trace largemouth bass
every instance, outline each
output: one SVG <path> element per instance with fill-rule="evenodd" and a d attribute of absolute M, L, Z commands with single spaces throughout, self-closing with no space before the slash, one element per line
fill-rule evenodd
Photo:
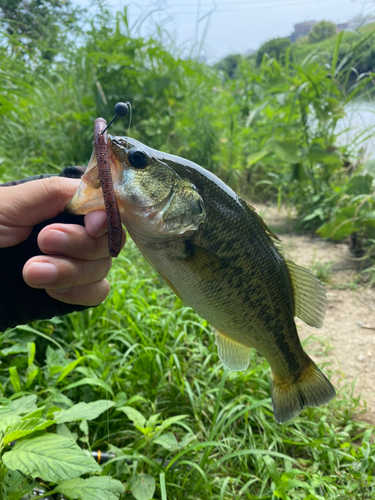
<path fill-rule="evenodd" d="M 309 325 L 321 328 L 326 308 L 326 295 L 323 285 L 307 270 L 286 259 L 279 240 L 269 229 L 254 209 L 212 173 L 198 165 L 182 158 L 157 151 L 131 138 L 109 136 L 109 160 L 122 222 L 142 253 L 181 300 L 214 326 L 219 358 L 228 370 L 244 370 L 249 366 L 251 349 L 255 348 L 268 362 L 272 371 L 271 393 L 275 419 L 281 423 L 293 418 L 306 406 L 315 407 L 329 402 L 336 394 L 333 386 L 302 348 L 293 317 L 299 317 Z M 94 152 L 77 192 L 69 206 L 71 213 L 82 214 L 104 207 L 95 154 Z"/>

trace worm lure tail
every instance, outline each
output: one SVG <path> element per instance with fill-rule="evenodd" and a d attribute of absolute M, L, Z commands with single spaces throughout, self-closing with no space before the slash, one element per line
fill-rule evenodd
<path fill-rule="evenodd" d="M 120 215 L 115 195 L 112 177 L 110 169 L 108 151 L 108 138 L 106 130 L 107 126 L 106 120 L 102 118 L 95 119 L 94 140 L 99 176 L 102 188 L 108 225 L 108 234 L 109 252 L 112 257 L 117 257 L 121 249 L 122 239 L 122 227 Z"/>

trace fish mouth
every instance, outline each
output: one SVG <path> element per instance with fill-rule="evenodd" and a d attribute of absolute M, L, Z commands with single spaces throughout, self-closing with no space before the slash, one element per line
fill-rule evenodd
<path fill-rule="evenodd" d="M 95 210 L 105 210 L 105 207 L 102 188 L 99 176 L 96 153 L 94 149 L 85 172 L 81 177 L 81 181 L 77 190 L 72 199 L 67 206 L 65 210 L 77 215 L 84 215 Z M 108 145 L 109 161 L 112 178 L 114 183 L 118 181 L 121 175 L 122 168 L 121 166 L 114 156 L 112 152 L 110 140 L 108 140 Z"/>

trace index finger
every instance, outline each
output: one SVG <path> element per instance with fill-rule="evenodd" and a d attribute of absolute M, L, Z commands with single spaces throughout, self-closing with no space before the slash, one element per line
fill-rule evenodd
<path fill-rule="evenodd" d="M 38 245 L 41 251 L 48 255 L 60 255 L 69 257 L 74 259 L 85 260 L 98 260 L 109 256 L 108 239 L 106 234 L 96 237 L 91 236 L 83 226 L 72 224 L 52 224 L 42 229 L 38 236 Z M 126 237 L 122 228 L 122 247 L 124 246 Z"/>

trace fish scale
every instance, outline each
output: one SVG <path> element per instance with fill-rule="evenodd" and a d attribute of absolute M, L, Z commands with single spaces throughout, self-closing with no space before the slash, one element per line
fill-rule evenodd
<path fill-rule="evenodd" d="M 177 295 L 213 326 L 219 355 L 225 367 L 234 370 L 247 369 L 252 347 L 266 358 L 272 369 L 271 392 L 275 418 L 280 423 L 295 417 L 305 406 L 318 406 L 328 402 L 336 395 L 332 385 L 302 348 L 293 316 L 298 316 L 312 326 L 322 327 L 327 298 L 322 284 L 307 270 L 286 259 L 276 236 L 270 231 L 254 209 L 212 173 L 188 160 L 154 150 L 134 139 L 109 136 L 110 161 L 116 196 L 122 220 L 139 249 Z M 82 183 L 70 205 L 70 210 L 80 214 L 100 207 L 100 186 L 95 181 L 95 157 L 92 157 Z M 141 168 L 131 160 L 134 151 L 142 159 Z"/>

